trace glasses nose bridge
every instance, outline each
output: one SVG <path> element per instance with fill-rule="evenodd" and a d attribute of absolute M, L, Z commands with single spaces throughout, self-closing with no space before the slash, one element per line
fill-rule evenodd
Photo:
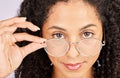
<path fill-rule="evenodd" d="M 72 43 L 72 45 L 76 45 L 80 42 L 76 41 L 78 42 L 70 42 L 70 46 Z"/>
<path fill-rule="evenodd" d="M 79 56 L 80 53 L 79 52 L 77 49 L 77 45 L 75 45 L 79 42 L 68 42 L 69 44 L 69 48 L 66 54 L 68 55 L 66 56 L 73 57 Z"/>
<path fill-rule="evenodd" d="M 69 48 L 70 48 L 73 46 L 78 52 L 77 47 L 77 46 L 79 42 L 70 42 L 69 44 Z"/>

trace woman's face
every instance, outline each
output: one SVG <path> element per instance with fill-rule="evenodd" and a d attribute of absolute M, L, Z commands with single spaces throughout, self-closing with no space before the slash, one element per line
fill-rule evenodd
<path fill-rule="evenodd" d="M 86 3 L 85 3 L 81 0 L 82 1 L 74 2 L 75 3 L 71 2 L 66 3 L 64 2 L 59 2 L 55 5 L 54 5 L 50 11 L 49 16 L 43 27 L 43 37 L 47 39 L 56 38 L 63 38 L 69 42 L 79 42 L 79 40 L 80 40 L 87 37 L 93 37 L 99 39 L 101 42 L 102 40 L 102 25 L 98 15 L 96 11 L 93 7 Z M 75 45 L 74 44 L 70 44 L 70 48 L 69 49 L 65 55 L 60 57 L 54 57 L 48 54 L 48 55 L 50 59 L 53 64 L 53 69 L 54 69 L 53 73 L 53 77 L 56 78 L 81 78 L 85 77 L 90 78 L 92 74 L 92 66 L 95 62 L 97 59 L 99 55 L 99 53 L 93 56 L 85 57 L 87 56 L 82 56 L 75 47 Z M 94 52 L 94 49 L 93 50 Z"/>

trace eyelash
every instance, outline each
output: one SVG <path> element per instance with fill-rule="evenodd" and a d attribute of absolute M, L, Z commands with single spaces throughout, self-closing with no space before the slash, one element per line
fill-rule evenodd
<path fill-rule="evenodd" d="M 52 38 L 60 38 L 58 37 L 54 37 L 57 36 L 61 36 L 62 34 L 63 38 L 65 37 L 63 33 L 59 32 L 52 34 Z"/>
<path fill-rule="evenodd" d="M 83 31 L 80 35 L 80 37 L 86 39 L 91 38 L 96 34 L 92 31 Z M 57 38 L 60 39 L 58 38 L 62 39 L 60 38 L 65 38 L 65 35 L 61 32 L 57 32 L 52 34 L 52 38 Z M 85 35 L 90 35 L 90 37 L 85 37 Z M 58 36 L 63 36 L 61 37 L 56 37 Z"/>
<path fill-rule="evenodd" d="M 83 33 L 82 31 L 81 38 L 83 38 L 88 39 L 87 38 L 92 38 L 95 34 L 91 31 L 84 31 Z M 85 36 L 86 35 L 90 35 L 90 37 L 87 37 L 85 38 Z"/>

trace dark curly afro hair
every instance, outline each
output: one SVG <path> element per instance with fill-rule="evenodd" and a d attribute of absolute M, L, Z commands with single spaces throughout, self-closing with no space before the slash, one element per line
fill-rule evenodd
<path fill-rule="evenodd" d="M 102 21 L 104 32 L 106 45 L 103 47 L 100 55 L 98 59 L 100 62 L 101 66 L 99 67 L 98 68 L 97 61 L 94 65 L 94 78 L 120 78 L 120 0 L 82 0 L 84 1 L 95 7 L 99 15 L 101 21 Z M 52 64 L 43 48 L 38 50 L 30 54 L 26 57 L 24 59 L 22 63 L 19 67 L 15 72 L 15 77 L 18 78 L 51 78 L 52 76 L 53 67 L 49 64 Z M 20 11 L 18 16 L 23 17 L 27 17 L 27 21 L 29 21 L 36 25 L 42 29 L 42 27 L 44 23 L 48 16 L 49 11 L 53 5 L 54 6 L 57 2 L 63 1 L 61 2 L 69 2 L 69 0 L 24 0 L 22 4 L 21 5 Z M 26 29 L 18 29 L 17 32 L 26 32 L 37 36 L 41 36 L 42 38 L 42 31 L 34 32 L 34 33 Z M 28 42 L 23 42 L 18 45 L 22 46 L 28 44 Z"/>

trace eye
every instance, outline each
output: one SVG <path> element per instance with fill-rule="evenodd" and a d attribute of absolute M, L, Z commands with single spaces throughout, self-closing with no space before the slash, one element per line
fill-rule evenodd
<path fill-rule="evenodd" d="M 93 37 L 94 34 L 91 32 L 84 32 L 83 34 L 83 38 L 89 38 Z"/>
<path fill-rule="evenodd" d="M 56 38 L 64 38 L 64 35 L 61 33 L 56 33 L 51 35 L 53 36 L 51 37 Z"/>

